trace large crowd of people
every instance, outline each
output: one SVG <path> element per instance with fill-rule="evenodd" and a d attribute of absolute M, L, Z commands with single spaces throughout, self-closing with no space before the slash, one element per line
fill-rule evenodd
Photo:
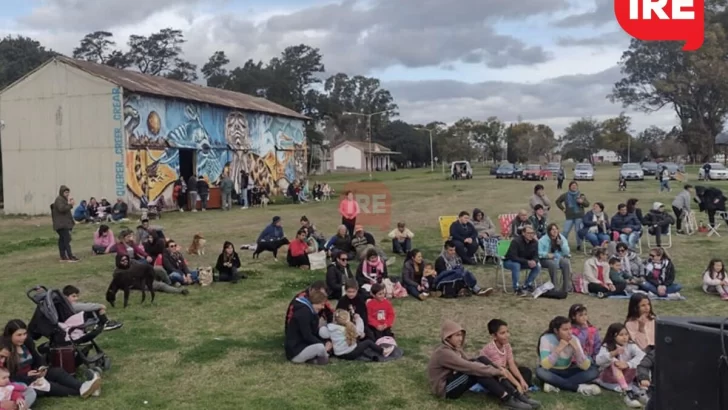
<path fill-rule="evenodd" d="M 625 321 L 612 323 L 603 335 L 589 322 L 586 306 L 575 303 L 565 316 L 554 316 L 537 342 L 540 362 L 534 370 L 515 360 L 509 340 L 511 329 L 503 319 L 493 318 L 487 325 L 492 339 L 473 360 L 464 354 L 465 330 L 454 321 L 444 320 L 440 334 L 441 344 L 431 356 L 427 369 L 432 394 L 454 400 L 468 391 L 485 391 L 509 409 L 534 409 L 541 405 L 528 395 L 538 380 L 545 392 L 572 391 L 588 396 L 600 394 L 602 388 L 621 393 L 628 407 L 642 407 L 649 402 L 654 355 L 654 319 L 651 298 L 681 299 L 677 269 L 661 242 L 675 224 L 678 233 L 694 199 L 713 225 L 716 212 L 725 209 L 725 196 L 715 188 L 685 186 L 672 203 L 673 217 L 659 201 L 644 214 L 634 198 L 619 204 L 611 219 L 601 201 L 590 202 L 574 180 L 552 204 L 541 184 L 535 186 L 527 208 L 518 212 L 505 230 L 499 228 L 483 210 L 460 211 L 433 263 L 414 245 L 415 233 L 401 220 L 389 234 L 392 254 L 405 257 L 398 270 L 395 256 L 390 256 L 357 219 L 361 210 L 352 192 L 346 192 L 338 206 L 342 223 L 330 240 L 304 215 L 292 241 L 284 233 L 282 217 L 277 216 L 264 228 L 253 245 L 243 245 L 255 258 L 267 250 L 277 260 L 279 250 L 287 246 L 286 263 L 293 268 L 311 269 L 310 255 L 322 253 L 329 260 L 324 277 L 293 297 L 286 314 L 285 355 L 293 363 L 327 364 L 330 359 L 384 361 L 395 359 L 397 353 L 395 329 L 397 314 L 389 299 L 409 296 L 421 302 L 434 297 L 493 296 L 494 289 L 481 285 L 468 267 L 488 257 L 510 272 L 513 294 L 563 298 L 573 291 L 604 297 L 618 296 L 630 299 Z M 117 237 L 105 222 L 126 218 L 128 209 L 120 198 L 113 207 L 105 199 L 84 201 L 76 207 L 68 187 L 62 186 L 51 210 L 61 261 L 79 261 L 70 248 L 71 233 L 76 223 L 98 222 L 91 251 L 96 255 L 115 254 L 115 274 L 154 268 L 153 290 L 171 294 L 188 295 L 188 286 L 202 282 L 202 272 L 191 270 L 180 246 L 144 217 L 135 231 L 123 228 Z M 0 409 L 28 408 L 39 396 L 98 396 L 101 374 L 91 369 L 83 383 L 59 368 L 48 368 L 22 320 L 11 320 L 5 327 L 0 344 L 0 393 Z M 242 263 L 233 243 L 226 240 L 216 261 L 214 281 L 235 283 L 247 277 L 241 272 Z M 703 274 L 703 289 L 728 301 L 728 280 L 722 260 L 713 259 Z M 71 284 L 63 290 L 75 310 L 96 316 L 106 330 L 118 329 L 123 324 L 107 319 L 105 305 L 78 302 L 79 289 Z M 591 250 L 580 275 L 572 271 L 569 237 L 573 229 L 577 251 Z M 207 194 L 198 178 L 177 184 L 190 203 Z M 656 245 L 644 260 L 640 255 L 643 235 L 653 235 Z M 553 205 L 565 214 L 563 230 L 549 220 Z M 546 294 L 537 287 L 542 270 L 547 271 L 552 286 Z M 504 255 L 497 252 L 504 240 L 508 246 Z M 38 389 L 45 382 L 51 387 Z"/>

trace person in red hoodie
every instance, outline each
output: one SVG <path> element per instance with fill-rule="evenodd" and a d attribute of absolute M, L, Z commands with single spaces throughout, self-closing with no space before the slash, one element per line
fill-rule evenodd
<path fill-rule="evenodd" d="M 373 298 L 368 300 L 366 306 L 367 306 L 368 324 L 372 331 L 375 341 L 383 337 L 395 337 L 391 329 L 395 321 L 395 312 L 391 303 L 386 297 L 385 287 L 381 284 L 374 284 L 371 288 L 371 294 Z"/>
<path fill-rule="evenodd" d="M 306 228 L 300 228 L 297 232 L 295 239 L 289 244 L 287 258 L 287 262 L 290 267 L 297 267 L 303 270 L 307 270 L 310 269 L 310 263 L 308 255 L 310 251 L 306 238 L 308 232 Z"/>
<path fill-rule="evenodd" d="M 346 226 L 349 236 L 353 237 L 354 233 L 354 229 L 356 224 L 356 218 L 360 212 L 360 208 L 356 200 L 352 191 L 347 191 L 344 198 L 339 205 L 339 211 L 342 217 L 342 224 Z"/>

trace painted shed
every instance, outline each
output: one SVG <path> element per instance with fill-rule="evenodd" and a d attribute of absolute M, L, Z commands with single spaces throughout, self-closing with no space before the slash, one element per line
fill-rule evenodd
<path fill-rule="evenodd" d="M 286 189 L 291 181 L 305 177 L 306 159 L 305 116 L 265 99 L 231 91 L 196 85 L 64 57 L 55 57 L 0 93 L 0 118 L 5 124 L 2 134 L 4 205 L 6 214 L 47 214 L 61 184 L 69 186 L 76 201 L 91 197 L 113 199 L 121 196 L 136 210 L 143 195 L 151 201 L 162 199 L 168 207 L 173 207 L 173 185 L 180 177 L 203 176 L 213 187 L 219 183 L 224 173 L 229 172 L 239 190 L 241 170 L 247 170 L 255 184 L 276 193 Z"/>

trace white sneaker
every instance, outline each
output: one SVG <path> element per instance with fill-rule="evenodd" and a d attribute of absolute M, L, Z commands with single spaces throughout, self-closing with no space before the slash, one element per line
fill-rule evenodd
<path fill-rule="evenodd" d="M 597 386 L 592 384 L 580 384 L 577 391 L 583 395 L 588 396 L 593 396 L 598 395 L 601 393 L 601 389 Z"/>
<path fill-rule="evenodd" d="M 676 292 L 677 293 L 669 294 L 667 295 L 667 299 L 670 300 L 678 300 L 682 299 L 682 298 L 681 294 Z"/>
<path fill-rule="evenodd" d="M 547 383 L 544 383 L 544 392 L 547 393 L 559 393 L 560 391 L 560 389 L 554 386 Z"/>
<path fill-rule="evenodd" d="M 80 394 L 82 398 L 87 398 L 92 395 L 97 391 L 98 391 L 101 386 L 101 380 L 98 374 L 94 373 L 94 377 L 90 380 L 83 383 L 80 389 Z"/>
<path fill-rule="evenodd" d="M 385 263 L 387 267 L 391 266 L 396 262 L 397 258 L 395 257 L 390 257 L 392 258 L 387 259 L 386 263 Z"/>
<path fill-rule="evenodd" d="M 624 395 L 624 403 L 628 406 L 626 407 L 635 408 L 642 408 L 642 405 L 639 400 L 633 399 L 628 395 Z"/>

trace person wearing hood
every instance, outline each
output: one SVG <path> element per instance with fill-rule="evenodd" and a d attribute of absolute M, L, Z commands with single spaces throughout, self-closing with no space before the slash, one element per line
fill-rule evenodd
<path fill-rule="evenodd" d="M 508 381 L 504 370 L 494 365 L 486 357 L 482 356 L 472 360 L 467 357 L 463 349 L 465 342 L 466 332 L 460 325 L 450 320 L 446 320 L 441 324 L 440 336 L 441 344 L 431 355 L 427 368 L 427 373 L 430 389 L 433 394 L 440 398 L 453 399 L 459 398 L 478 383 L 492 395 L 500 399 L 503 407 L 511 409 L 530 409 L 534 408 L 524 400 L 521 400 L 521 393 Z"/>
<path fill-rule="evenodd" d="M 541 205 L 544 211 L 544 215 L 547 219 L 549 210 L 551 209 L 551 201 L 545 193 L 545 189 L 543 185 L 537 184 L 534 188 L 534 193 L 529 201 L 529 207 L 535 215 L 537 205 Z"/>
<path fill-rule="evenodd" d="M 663 235 L 668 235 L 670 227 L 674 222 L 673 217 L 669 214 L 666 211 L 663 203 L 658 202 L 654 202 L 651 210 L 644 217 L 644 224 L 649 227 L 647 232 L 651 235 L 654 235 L 657 247 L 661 247 L 662 243 L 661 239 Z"/>
<path fill-rule="evenodd" d="M 225 241 L 223 247 L 221 254 L 218 257 L 215 268 L 219 274 L 219 282 L 230 282 L 234 284 L 238 282 L 241 277 L 246 279 L 246 276 L 239 274 L 238 270 L 241 266 L 241 262 L 238 255 L 234 250 L 234 246 L 230 241 Z"/>
<path fill-rule="evenodd" d="M 498 229 L 491 219 L 479 208 L 475 208 L 472 214 L 472 218 L 471 222 L 475 228 L 480 246 L 484 250 L 486 255 L 497 255 L 497 244 L 500 239 L 497 230 Z"/>
<path fill-rule="evenodd" d="M 398 254 L 406 255 L 412 248 L 412 240 L 414 236 L 413 232 L 408 228 L 404 222 L 398 222 L 396 228 L 389 232 L 388 236 L 392 241 L 392 245 L 393 253 Z"/>
<path fill-rule="evenodd" d="M 155 292 L 159 292 L 173 294 L 178 294 L 186 296 L 190 293 L 187 289 L 180 287 L 176 287 L 162 281 L 159 272 L 153 268 L 155 273 L 155 278 L 153 282 L 153 288 Z M 121 255 L 117 254 L 115 263 L 116 271 L 123 270 L 139 271 L 150 268 L 150 265 L 135 263 L 130 263 L 128 255 Z M 138 284 L 134 284 L 131 289 L 140 290 Z"/>
<path fill-rule="evenodd" d="M 71 232 L 75 224 L 73 219 L 72 210 L 75 203 L 74 199 L 70 195 L 70 190 L 66 185 L 61 185 L 59 189 L 59 193 L 51 207 L 51 212 L 53 228 L 58 234 L 58 246 L 61 262 L 75 262 L 79 260 L 72 252 L 70 243 L 72 239 Z"/>
<path fill-rule="evenodd" d="M 329 353 L 333 347 L 332 343 L 323 339 L 319 335 L 319 313 L 326 308 L 327 298 L 325 292 L 315 291 L 303 296 L 299 296 L 295 299 L 299 306 L 294 310 L 285 330 L 285 340 L 284 345 L 286 358 L 294 363 L 302 364 L 309 362 L 321 365 L 328 364 Z"/>
<path fill-rule="evenodd" d="M 88 209 L 87 202 L 83 199 L 80 204 L 76 208 L 73 213 L 73 218 L 75 222 L 81 222 L 86 223 L 91 222 L 91 220 Z"/>
<path fill-rule="evenodd" d="M 629 244 L 631 249 L 636 249 L 641 236 L 642 225 L 636 214 L 628 212 L 627 204 L 621 203 L 618 206 L 618 212 L 612 217 L 611 222 L 612 235 L 614 239 Z"/>
<path fill-rule="evenodd" d="M 696 196 L 693 200 L 699 205 L 699 211 L 707 213 L 710 226 L 715 228 L 715 216 L 718 211 L 722 211 L 724 220 L 728 223 L 728 213 L 726 213 L 726 201 L 728 198 L 725 197 L 720 189 L 713 187 L 695 186 L 695 192 Z"/>
<path fill-rule="evenodd" d="M 349 255 L 345 252 L 337 252 L 332 255 L 333 261 L 327 268 L 326 277 L 326 283 L 328 290 L 328 297 L 331 299 L 341 299 L 345 293 L 345 288 L 347 281 L 357 278 L 356 277 L 355 273 L 351 271 L 349 264 Z"/>
<path fill-rule="evenodd" d="M 584 194 L 579 191 L 579 187 L 577 181 L 573 181 L 569 183 L 567 192 L 561 195 L 556 199 L 555 203 L 558 208 L 564 212 L 566 220 L 562 231 L 567 240 L 572 229 L 574 229 L 576 238 L 577 247 L 577 251 L 580 251 L 583 240 L 578 234 L 582 227 L 583 219 L 585 213 L 585 209 L 589 207 L 590 203 Z"/>
<path fill-rule="evenodd" d="M 664 249 L 659 247 L 650 250 L 649 255 L 650 259 L 645 265 L 645 281 L 640 286 L 641 290 L 663 297 L 681 298 L 680 291 L 682 287 L 679 283 L 675 282 L 676 275 L 675 266 Z"/>
<path fill-rule="evenodd" d="M 578 232 L 578 236 L 586 240 L 594 247 L 602 246 L 602 244 L 610 240 L 610 222 L 608 216 L 604 211 L 604 204 L 600 202 L 595 202 L 592 207 L 592 210 L 586 213 L 583 218 L 582 229 Z"/>
<path fill-rule="evenodd" d="M 479 286 L 475 277 L 471 272 L 465 269 L 461 260 L 456 251 L 456 244 L 449 240 L 444 243 L 443 249 L 440 255 L 436 260 L 434 265 L 436 274 L 434 281 L 434 289 L 439 291 L 442 285 L 448 283 L 455 283 L 462 281 L 469 290 L 479 296 L 489 296 L 494 290 L 489 287 L 484 289 Z"/>
<path fill-rule="evenodd" d="M 222 197 L 222 209 L 230 211 L 232 206 L 232 195 L 234 188 L 234 182 L 227 173 L 225 173 L 220 183 L 220 190 Z"/>
<path fill-rule="evenodd" d="M 259 254 L 265 251 L 272 252 L 275 260 L 277 261 L 277 255 L 279 248 L 290 243 L 288 239 L 285 237 L 282 225 L 282 220 L 280 216 L 274 216 L 271 223 L 261 232 L 256 241 L 257 245 L 254 253 L 253 254 L 253 258 L 257 258 Z"/>
<path fill-rule="evenodd" d="M 313 293 L 319 292 L 325 295 L 328 291 L 325 282 L 321 280 L 313 282 L 308 288 L 297 293 L 291 301 L 290 301 L 286 311 L 286 316 L 284 326 L 284 332 L 288 332 L 288 327 L 292 319 L 295 312 L 299 309 L 306 306 L 299 300 L 302 298 L 307 298 Z M 323 323 L 331 323 L 333 320 L 334 310 L 327 300 L 324 304 L 324 308 L 319 311 L 318 314 L 319 321 Z"/>
<path fill-rule="evenodd" d="M 458 219 L 451 224 L 449 231 L 451 241 L 455 244 L 457 253 L 461 260 L 466 264 L 472 265 L 476 264 L 474 257 L 479 247 L 478 238 L 479 236 L 474 226 L 470 221 L 470 214 L 465 211 L 461 211 L 458 216 Z"/>

